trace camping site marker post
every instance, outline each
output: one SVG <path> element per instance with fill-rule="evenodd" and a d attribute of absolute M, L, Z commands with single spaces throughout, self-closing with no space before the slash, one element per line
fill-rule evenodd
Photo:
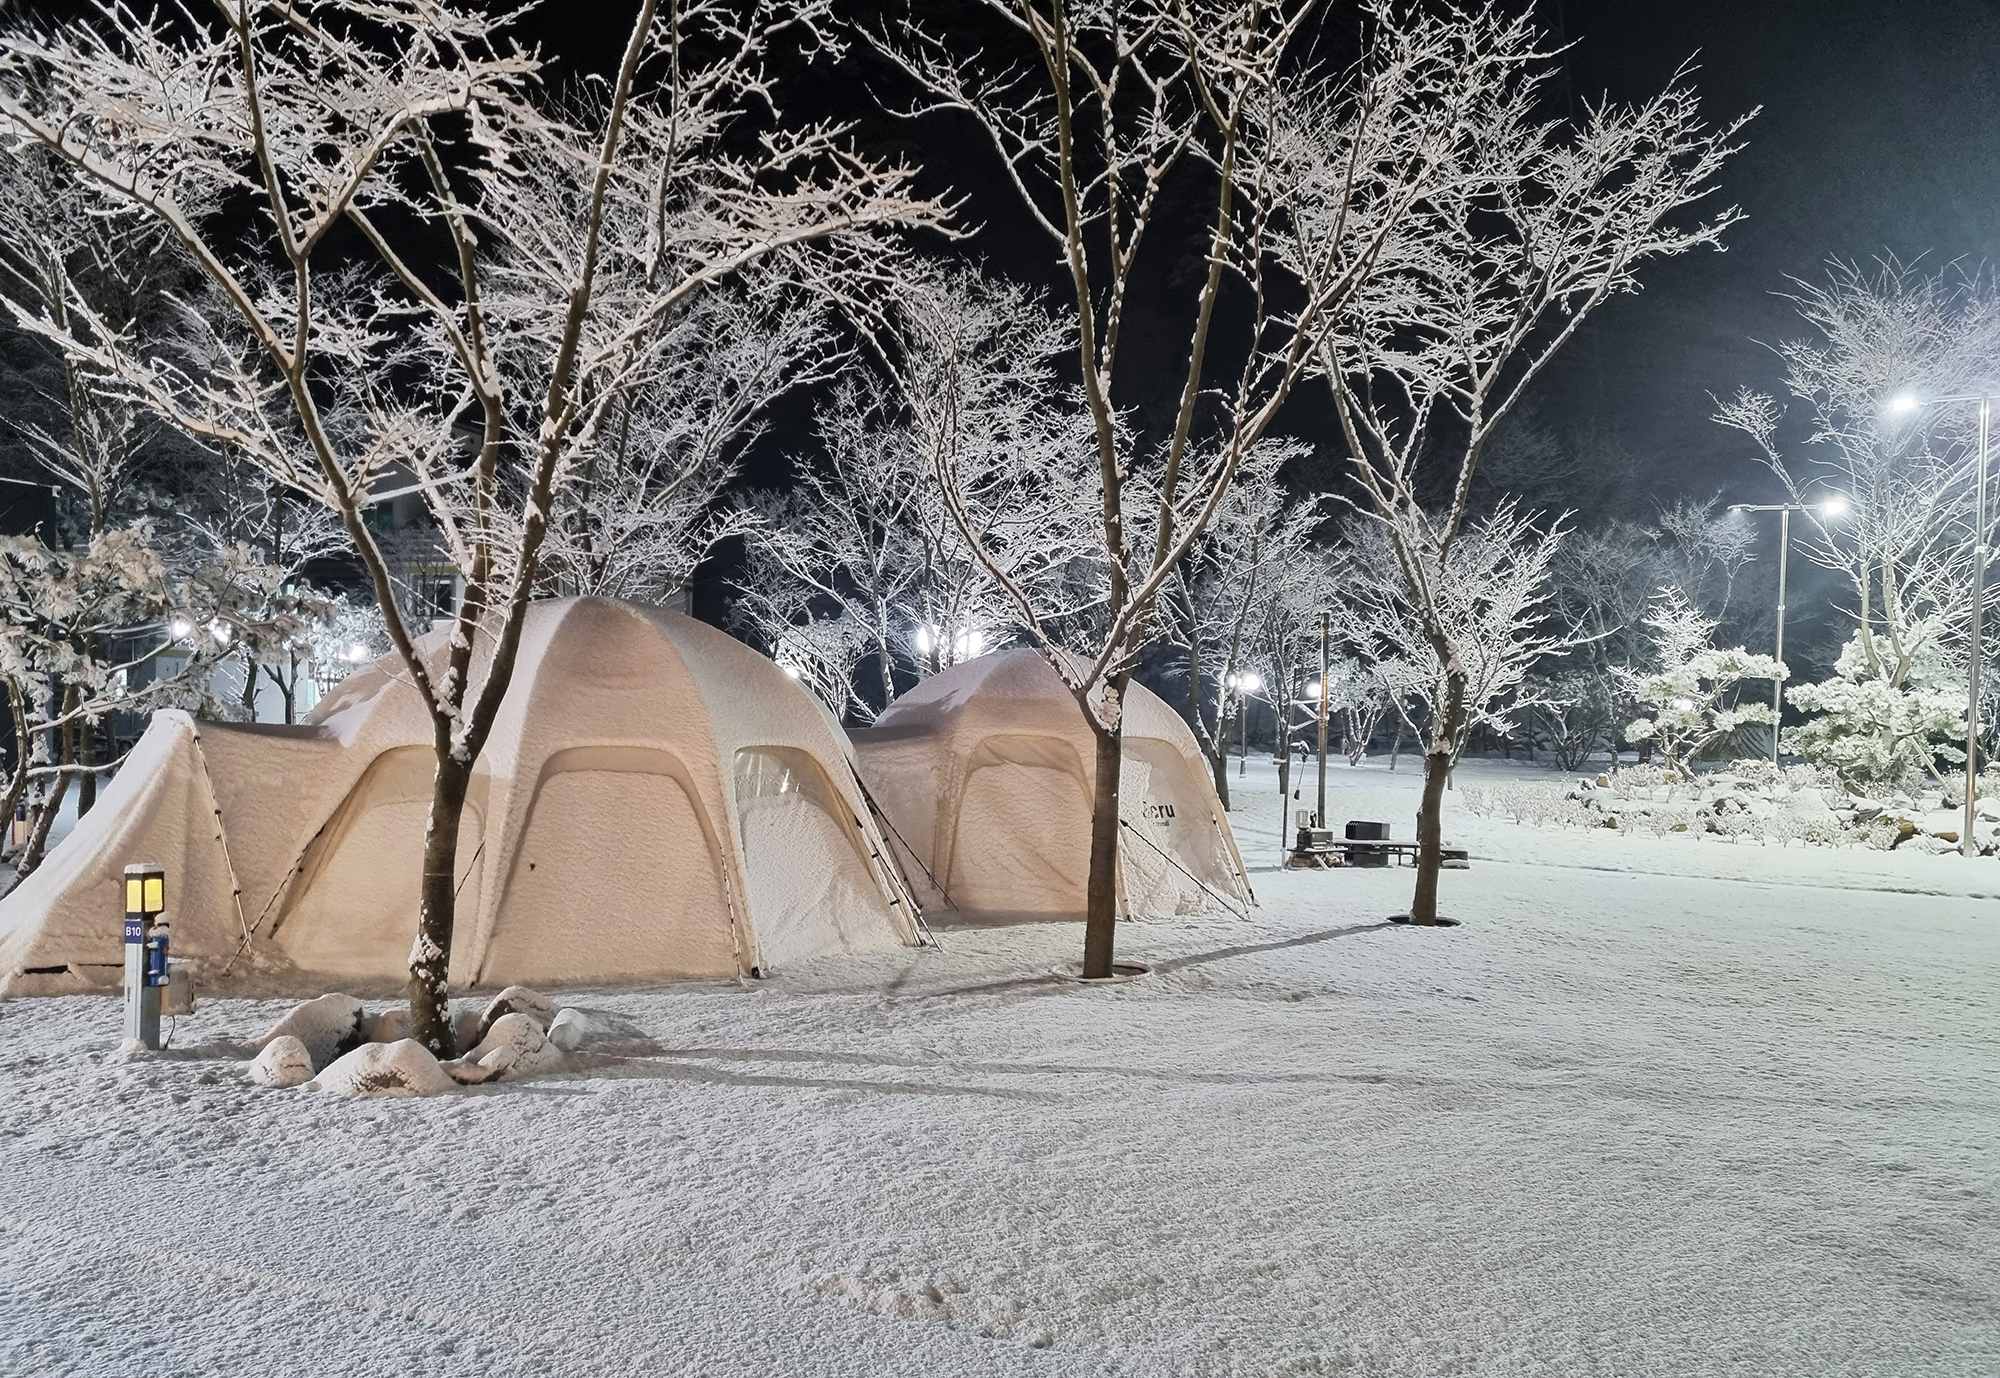
<path fill-rule="evenodd" d="M 124 987 L 125 1003 L 124 1038 L 156 1051 L 160 1046 L 160 996 L 168 978 L 168 924 L 164 917 L 165 869 L 160 863 L 143 862 L 124 867 Z"/>

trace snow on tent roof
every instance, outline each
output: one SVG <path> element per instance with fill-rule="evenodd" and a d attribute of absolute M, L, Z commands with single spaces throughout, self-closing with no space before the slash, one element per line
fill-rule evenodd
<path fill-rule="evenodd" d="M 527 614 L 514 678 L 475 771 L 461 830 L 459 898 L 450 977 L 456 987 L 743 974 L 820 954 L 913 943 L 912 904 L 856 786 L 840 731 L 800 684 L 735 639 L 682 615 L 603 598 L 538 601 Z M 273 730 L 205 723 L 162 711 L 90 814 L 0 909 L 0 993 L 64 991 L 116 984 L 121 957 L 116 882 L 125 861 L 141 853 L 167 857 L 174 953 L 197 959 L 203 987 L 312 993 L 331 981 L 357 989 L 400 986 L 411 942 L 432 769 L 430 720 L 397 657 L 384 657 L 334 688 L 301 728 Z M 442 634 L 419 643 L 428 659 L 443 656 Z"/>
<path fill-rule="evenodd" d="M 1070 917 L 1083 913 L 1096 740 L 1070 690 L 1037 651 L 1016 648 L 975 658 L 933 676 L 895 701 L 870 730 L 852 734 L 860 773 L 891 826 L 900 860 L 925 899 L 971 915 Z M 1238 850 L 1190 728 L 1155 694 L 1134 682 L 1127 696 L 1121 776 L 1120 906 L 1123 913 L 1186 913 L 1252 902 Z"/>

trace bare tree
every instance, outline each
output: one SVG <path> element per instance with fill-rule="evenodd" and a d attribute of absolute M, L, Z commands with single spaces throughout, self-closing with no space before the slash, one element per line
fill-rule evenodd
<path fill-rule="evenodd" d="M 1210 763 L 1219 799 L 1230 807 L 1227 767 L 1229 725 L 1246 700 L 1245 679 L 1251 673 L 1258 614 L 1268 584 L 1295 577 L 1324 509 L 1319 498 L 1289 499 L 1277 479 L 1283 465 L 1308 451 L 1300 442 L 1272 439 L 1257 445 L 1245 458 L 1239 482 L 1203 536 L 1190 551 L 1172 581 L 1164 625 L 1167 638 L 1184 652 L 1187 681 L 1187 717 Z"/>
<path fill-rule="evenodd" d="M 1447 777 L 1476 729 L 1486 725 L 1505 737 L 1517 729 L 1516 715 L 1545 705 L 1541 691 L 1527 681 L 1533 667 L 1572 648 L 1580 638 L 1578 629 L 1552 613 L 1549 571 L 1566 533 L 1561 523 L 1540 523 L 1505 501 L 1496 511 L 1472 518 L 1460 534 L 1454 557 L 1428 581 L 1429 609 L 1420 609 L 1396 575 L 1401 565 L 1389 527 L 1377 521 L 1358 525 L 1345 548 L 1348 596 L 1343 605 L 1342 635 L 1372 664 L 1394 706 L 1414 732 L 1418 729 L 1417 713 L 1432 743 L 1446 720 L 1454 723 L 1442 756 Z M 1432 627 L 1441 627 L 1451 656 L 1441 654 Z"/>
<path fill-rule="evenodd" d="M 1429 185 L 1430 154 L 1417 129 L 1436 121 L 1406 62 L 1385 50 L 1353 71 L 1315 84 L 1318 107 L 1337 132 L 1314 145 L 1328 156 L 1314 230 L 1291 226 L 1275 157 L 1274 92 L 1314 6 L 1310 0 L 1140 0 L 1118 5 L 1051 0 L 983 0 L 978 7 L 1008 40 L 957 53 L 914 15 L 876 35 L 878 46 L 922 91 L 913 112 L 964 119 L 991 149 L 1032 224 L 1064 264 L 1071 298 L 1070 338 L 1093 433 L 1088 460 L 1103 611 L 1077 646 L 1065 646 L 1032 592 L 1011 582 L 961 511 L 950 470 L 939 475 L 968 539 L 1013 603 L 1024 631 L 1070 688 L 1097 742 L 1083 974 L 1099 979 L 1113 972 L 1122 711 L 1139 651 L 1157 634 L 1161 596 L 1182 557 L 1220 511 L 1247 454 L 1269 431 L 1335 313 L 1366 277 L 1391 229 Z M 1175 376 L 1179 399 L 1170 425 L 1155 437 L 1133 435 L 1120 411 L 1130 356 L 1121 352 L 1128 308 L 1168 184 L 1201 189 L 1207 253 L 1182 302 L 1189 340 Z M 1287 234 L 1298 249 L 1285 276 L 1273 252 Z M 1215 328 L 1225 296 L 1236 303 L 1229 331 Z"/>
<path fill-rule="evenodd" d="M 752 529 L 744 510 L 722 504 L 722 493 L 738 474 L 737 458 L 765 434 L 765 412 L 785 392 L 825 379 L 844 354 L 835 348 L 823 305 L 792 292 L 753 289 L 714 292 L 676 313 L 663 329 L 648 375 L 619 401 L 615 416 L 573 477 L 566 518 L 551 529 L 543 559 L 545 585 L 552 593 L 605 596 L 666 604 L 684 592 L 699 564 L 718 543 Z"/>
<path fill-rule="evenodd" d="M 777 120 L 766 60 L 777 46 L 809 54 L 830 44 L 830 0 L 640 1 L 616 71 L 565 105 L 538 96 L 536 59 L 509 38 L 510 15 L 451 0 L 383 0 L 365 7 L 235 0 L 207 23 L 104 4 L 94 23 L 0 34 L 0 118 L 140 222 L 161 225 L 235 311 L 250 339 L 230 369 L 196 378 L 101 316 L 66 329 L 45 317 L 26 320 L 188 433 L 237 447 L 285 484 L 336 511 L 375 588 L 390 638 L 433 721 L 435 770 L 409 984 L 416 1036 L 437 1052 L 450 1049 L 447 999 L 460 818 L 473 769 L 507 688 L 557 506 L 657 358 L 676 312 L 749 268 L 822 284 L 849 267 L 879 275 L 896 259 L 885 229 L 935 223 L 942 211 L 908 192 L 909 171 L 857 154 L 842 127 Z M 379 479 L 402 470 L 414 477 L 464 592 L 445 637 L 419 643 L 364 513 Z M 271 426 L 272 394 L 285 398 L 312 463 Z M 330 422 L 324 398 L 354 398 L 361 422 L 346 434 Z M 366 252 L 358 267 L 330 246 L 343 223 Z M 227 196 L 255 228 L 202 213 Z"/>
<path fill-rule="evenodd" d="M 1485 9 L 1410 20 L 1383 6 L 1374 17 L 1417 53 L 1433 97 L 1425 156 L 1437 163 L 1425 199 L 1400 218 L 1337 330 L 1318 337 L 1317 366 L 1331 393 L 1365 513 L 1380 524 L 1393 554 L 1400 594 L 1439 673 L 1425 736 L 1425 777 L 1412 922 L 1435 923 L 1443 792 L 1466 729 L 1475 671 L 1455 635 L 1446 600 L 1468 585 L 1460 554 L 1473 510 L 1473 481 L 1485 446 L 1557 352 L 1605 299 L 1637 288 L 1636 270 L 1647 260 L 1714 244 L 1738 215 L 1732 208 L 1684 225 L 1681 212 L 1705 196 L 1741 122 L 1712 130 L 1702 122 L 1693 92 L 1681 83 L 1634 107 L 1598 104 L 1572 120 L 1548 120 L 1541 89 L 1553 69 L 1529 18 L 1506 20 Z M 1315 283 L 1319 226 L 1339 225 L 1349 181 L 1328 153 L 1344 148 L 1344 122 L 1324 113 L 1309 89 L 1288 102 L 1283 117 L 1295 131 L 1276 181 L 1293 199 L 1292 219 L 1307 230 L 1294 250 L 1299 276 Z M 1435 468 L 1450 497 L 1429 507 L 1423 492 Z"/>
<path fill-rule="evenodd" d="M 1786 391 L 1803 405 L 1808 428 L 1797 446 L 1786 444 L 1784 407 L 1772 396 L 1744 388 L 1717 410 L 1716 421 L 1751 438 L 1760 461 L 1779 479 L 1788 500 L 1805 506 L 1805 543 L 1814 561 L 1842 575 L 1851 589 L 1857 678 L 1901 689 L 1917 666 L 1936 665 L 1940 652 L 1955 652 L 1963 661 L 1962 634 L 1970 612 L 1973 468 L 1969 456 L 1972 408 L 1945 408 L 1894 416 L 1886 406 L 1897 394 L 1948 395 L 1982 391 L 2000 350 L 2000 302 L 1987 279 L 1929 273 L 1887 258 L 1871 270 L 1836 261 L 1821 284 L 1798 283 L 1793 299 L 1811 334 L 1779 346 Z M 1824 515 L 1826 502 L 1838 497 L 1839 516 Z"/>
<path fill-rule="evenodd" d="M 925 335 L 939 347 L 901 360 L 901 388 L 869 375 L 842 383 L 816 417 L 817 454 L 801 462 L 791 491 L 749 495 L 753 526 L 738 587 L 737 619 L 766 646 L 787 645 L 831 691 L 830 706 L 867 722 L 896 696 L 895 675 L 925 676 L 1011 639 L 1017 617 L 949 512 L 936 475 L 940 466 L 951 472 L 961 511 L 983 547 L 1019 587 L 1033 589 L 1052 622 L 1083 611 L 1062 605 L 1077 551 L 1084 545 L 1072 456 L 1089 445 L 1087 416 L 1054 377 L 1054 356 L 1066 346 L 1056 321 L 1024 290 L 962 270 L 930 274 Z M 874 661 L 873 689 L 865 693 L 854 672 L 863 660 Z"/>

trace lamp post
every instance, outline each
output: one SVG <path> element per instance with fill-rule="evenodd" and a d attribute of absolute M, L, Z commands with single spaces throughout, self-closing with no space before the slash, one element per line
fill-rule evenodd
<path fill-rule="evenodd" d="M 1970 615 L 1968 633 L 1968 690 L 1964 816 L 1959 845 L 1962 856 L 1977 857 L 1980 851 L 1973 835 L 1976 812 L 1977 763 L 1982 647 L 1982 619 L 1986 568 L 1989 558 L 1987 500 L 1992 404 L 1992 393 L 1922 399 L 1908 392 L 1892 398 L 1885 409 L 1892 414 L 1911 415 L 1923 407 L 1968 402 L 1978 403 L 1978 435 L 1974 511 L 1974 541 Z"/>
<path fill-rule="evenodd" d="M 1237 694 L 1239 707 L 1239 777 L 1247 775 L 1247 739 L 1246 716 L 1248 698 L 1262 687 L 1261 677 L 1254 672 L 1230 673 L 1226 681 L 1228 687 Z"/>
<path fill-rule="evenodd" d="M 1729 510 L 1733 512 L 1779 512 L 1781 517 L 1780 556 L 1776 616 L 1774 659 L 1783 667 L 1790 519 L 1792 512 L 1816 512 L 1827 518 L 1837 518 L 1848 509 L 1845 496 L 1836 495 L 1816 504 L 1733 504 Z M 1771 759 L 1774 766 L 1780 763 L 1779 735 L 1781 726 L 1784 683 L 1783 678 L 1774 678 L 1774 718 L 1772 730 Z"/>

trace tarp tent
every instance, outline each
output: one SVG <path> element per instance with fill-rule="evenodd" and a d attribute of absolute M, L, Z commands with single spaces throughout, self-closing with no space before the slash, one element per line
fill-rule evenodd
<path fill-rule="evenodd" d="M 971 915 L 1078 916 L 1084 913 L 1095 768 L 1095 740 L 1068 688 L 1037 651 L 1016 649 L 979 657 L 938 673 L 895 701 L 869 730 L 853 734 L 859 771 L 891 827 L 905 873 L 924 899 Z M 1157 695 L 1134 683 L 1125 708 L 1121 778 L 1120 909 L 1125 914 L 1181 914 L 1250 903 L 1251 895 L 1238 850 L 1190 729 Z"/>
<path fill-rule="evenodd" d="M 598 598 L 540 601 L 528 611 L 514 679 L 477 766 L 462 823 L 451 981 L 457 988 L 747 974 L 825 953 L 883 948 L 915 942 L 914 907 L 855 781 L 842 732 L 806 690 L 766 659 L 721 632 L 679 614 Z M 228 726 L 161 711 L 91 812 L 0 909 L 0 994 L 66 991 L 114 985 L 121 967 L 119 875 L 130 860 L 166 862 L 174 954 L 197 959 L 203 987 L 312 992 L 334 983 L 358 989 L 400 984 L 415 930 L 422 833 L 431 791 L 431 724 L 392 655 L 338 685 L 299 728 Z"/>

